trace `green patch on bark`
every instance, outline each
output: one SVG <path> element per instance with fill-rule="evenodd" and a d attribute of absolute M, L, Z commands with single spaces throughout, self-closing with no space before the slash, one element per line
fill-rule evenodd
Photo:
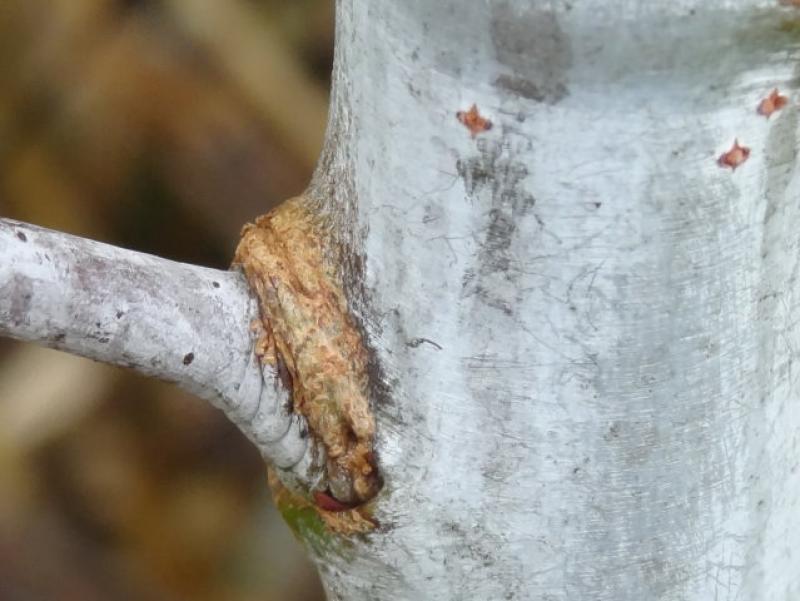
<path fill-rule="evenodd" d="M 738 31 L 735 37 L 739 51 L 743 50 L 752 52 L 771 51 L 778 52 L 797 47 L 800 40 L 800 10 L 787 11 L 778 5 L 776 0 L 776 6 L 769 9 L 755 10 L 749 13 L 748 17 L 740 19 L 735 25 Z"/>
<path fill-rule="evenodd" d="M 277 506 L 287 524 L 296 536 L 310 547 L 313 551 L 319 555 L 330 549 L 334 542 L 334 537 L 313 507 L 307 506 L 303 507 L 288 503 Z"/>
<path fill-rule="evenodd" d="M 779 31 L 783 33 L 791 35 L 795 37 L 800 38 L 800 17 L 796 17 L 794 18 L 789 18 L 785 19 L 780 23 L 779 27 Z"/>

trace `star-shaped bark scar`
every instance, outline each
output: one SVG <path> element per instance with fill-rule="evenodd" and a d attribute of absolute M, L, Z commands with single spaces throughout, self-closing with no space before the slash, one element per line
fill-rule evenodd
<path fill-rule="evenodd" d="M 786 106 L 789 100 L 786 96 L 780 94 L 776 87 L 766 98 L 762 99 L 758 106 L 757 113 L 768 118 L 775 112 L 780 110 Z"/>
<path fill-rule="evenodd" d="M 737 138 L 730 150 L 724 153 L 719 157 L 718 162 L 719 166 L 724 167 L 730 167 L 733 171 L 747 160 L 750 154 L 750 148 L 740 145 Z"/>
<path fill-rule="evenodd" d="M 471 108 L 467 111 L 458 111 L 456 114 L 457 119 L 469 130 L 473 138 L 478 134 L 487 131 L 492 128 L 492 122 L 480 115 L 476 104 L 473 104 Z"/>

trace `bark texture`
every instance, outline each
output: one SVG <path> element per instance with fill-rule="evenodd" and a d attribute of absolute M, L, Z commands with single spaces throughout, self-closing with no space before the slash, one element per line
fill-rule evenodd
<path fill-rule="evenodd" d="M 316 492 L 319 506 L 329 505 L 335 515 L 321 514 L 336 530 L 349 532 L 372 528 L 371 522 L 356 509 L 346 511 L 373 499 L 381 485 L 374 458 L 375 421 L 369 405 L 367 355 L 360 332 L 349 313 L 338 268 L 342 253 L 332 237 L 324 219 L 310 211 L 306 197 L 298 197 L 285 202 L 279 207 L 246 227 L 236 254 L 236 263 L 241 265 L 260 301 L 263 331 L 257 352 L 262 361 L 283 375 L 284 386 L 291 391 L 294 411 L 306 418 L 312 436 L 320 441 L 325 453 L 326 477 Z"/>
<path fill-rule="evenodd" d="M 289 411 L 289 396 L 273 366 L 263 365 L 254 351 L 257 335 L 251 325 L 258 322 L 258 307 L 241 273 L 182 264 L 9 220 L 0 220 L 0 335 L 33 342 L 108 363 L 130 368 L 146 375 L 174 382 L 222 409 L 258 447 L 266 459 L 306 488 L 316 484 L 321 471 L 315 460 L 317 453 L 308 440 L 304 418 Z"/>
<path fill-rule="evenodd" d="M 495 0 L 490 2 L 339 0 L 333 100 L 327 146 L 309 195 L 337 228 L 338 241 L 350 251 L 342 270 L 351 308 L 371 349 L 370 392 L 377 419 L 377 453 L 385 485 L 375 504 L 379 530 L 361 538 L 330 539 L 312 544 L 331 600 L 536 599 L 551 601 L 788 601 L 800 598 L 800 505 L 798 375 L 798 233 L 800 227 L 797 90 L 800 13 L 776 0 Z M 775 87 L 792 100 L 767 118 L 758 107 Z"/>

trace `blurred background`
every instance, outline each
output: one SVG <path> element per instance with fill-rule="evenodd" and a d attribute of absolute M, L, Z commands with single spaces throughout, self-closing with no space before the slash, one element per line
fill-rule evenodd
<path fill-rule="evenodd" d="M 309 178 L 323 138 L 333 41 L 333 0 L 0 0 L 0 215 L 176 259 L 226 269 L 243 224 L 281 200 L 300 192 Z M 146 380 L 126 371 L 0 339 L 0 599 L 4 601 L 55 600 L 313 601 L 323 599 L 318 582 L 300 547 L 271 506 L 262 459 L 217 410 L 171 386 Z"/>

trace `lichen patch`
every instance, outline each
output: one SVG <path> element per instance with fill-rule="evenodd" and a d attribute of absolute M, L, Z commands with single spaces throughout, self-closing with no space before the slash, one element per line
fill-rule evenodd
<path fill-rule="evenodd" d="M 263 361 L 285 371 L 285 382 L 290 382 L 294 410 L 305 416 L 311 433 L 324 447 L 326 454 L 326 491 L 321 491 L 343 505 L 354 507 L 374 498 L 381 486 L 374 455 L 375 422 L 369 404 L 367 367 L 368 357 L 361 334 L 349 312 L 337 266 L 341 264 L 342 249 L 334 240 L 324 220 L 309 209 L 303 196 L 291 199 L 245 227 L 233 263 L 242 267 L 260 303 L 262 320 L 257 352 Z M 326 514 L 347 512 L 330 512 L 320 508 L 320 513 L 327 524 Z"/>

